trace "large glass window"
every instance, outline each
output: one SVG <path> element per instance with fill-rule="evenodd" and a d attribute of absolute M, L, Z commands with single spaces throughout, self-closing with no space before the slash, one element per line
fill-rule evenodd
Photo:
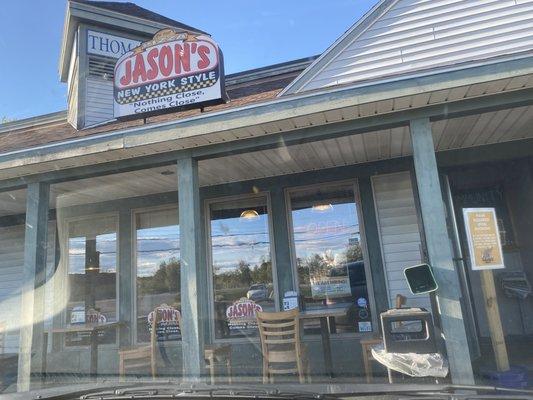
<path fill-rule="evenodd" d="M 210 208 L 211 261 L 213 274 L 215 333 L 216 338 L 228 338 L 258 335 L 255 317 L 256 310 L 274 311 L 276 296 L 273 279 L 267 198 L 262 196 L 254 198 L 211 203 Z"/>
<path fill-rule="evenodd" d="M 68 263 L 67 267 L 68 279 L 68 297 L 66 321 L 68 325 L 113 322 L 117 320 L 117 218 L 110 215 L 72 221 L 68 222 Z M 89 334 L 85 332 L 79 332 L 66 335 L 66 345 L 89 345 Z M 99 337 L 100 343 L 113 343 L 116 339 L 116 331 L 111 329 L 101 331 Z"/>
<path fill-rule="evenodd" d="M 168 209 L 151 210 L 135 213 L 136 241 L 136 284 L 137 300 L 136 304 L 137 342 L 146 342 L 150 340 L 151 319 L 152 311 L 157 307 L 163 307 L 172 311 L 164 313 L 164 321 L 158 325 L 158 340 L 177 340 L 181 338 L 179 328 L 179 312 L 181 308 L 180 289 L 180 279 L 178 211 L 176 207 Z"/>
<path fill-rule="evenodd" d="M 313 309 L 329 307 L 337 307 L 345 310 L 345 315 L 329 319 L 331 324 L 338 332 L 364 332 L 372 330 L 372 326 L 361 236 L 361 229 L 353 183 L 340 185 L 315 187 L 290 191 L 290 200 L 293 238 L 294 244 L 294 261 L 296 265 L 299 293 L 302 309 Z M 318 322 L 310 320 L 306 322 L 306 329 L 318 328 Z"/>

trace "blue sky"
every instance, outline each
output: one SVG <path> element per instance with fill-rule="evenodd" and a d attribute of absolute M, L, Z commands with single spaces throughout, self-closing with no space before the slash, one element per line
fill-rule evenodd
<path fill-rule="evenodd" d="M 374 4 L 377 0 L 271 0 L 267 1 L 249 0 L 207 0 L 200 2 L 185 2 L 174 0 L 136 0 L 136 4 L 211 33 L 224 52 L 226 74 L 319 54 L 324 50 Z M 66 109 L 66 86 L 60 83 L 58 77 L 58 63 L 66 0 L 19 0 L 15 1 L 2 1 L 0 15 L 0 118 L 4 116 L 19 119 Z"/>

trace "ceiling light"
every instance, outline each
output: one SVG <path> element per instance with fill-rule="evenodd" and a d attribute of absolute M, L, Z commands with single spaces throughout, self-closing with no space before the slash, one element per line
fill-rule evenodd
<path fill-rule="evenodd" d="M 240 218 L 242 219 L 249 220 L 253 220 L 259 218 L 259 216 L 258 212 L 252 209 L 248 209 L 250 210 L 245 210 L 241 213 Z"/>
<path fill-rule="evenodd" d="M 332 204 L 328 203 L 317 203 L 312 206 L 312 210 L 316 212 L 327 212 L 332 210 L 333 208 Z"/>

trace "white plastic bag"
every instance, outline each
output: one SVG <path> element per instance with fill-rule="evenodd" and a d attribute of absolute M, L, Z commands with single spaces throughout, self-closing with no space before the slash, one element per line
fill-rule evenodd
<path fill-rule="evenodd" d="M 439 353 L 422 354 L 412 353 L 389 353 L 385 351 L 383 344 L 372 347 L 372 354 L 375 359 L 383 365 L 392 370 L 414 377 L 436 377 L 443 378 L 447 376 L 448 372 L 448 364 L 445 358 Z"/>

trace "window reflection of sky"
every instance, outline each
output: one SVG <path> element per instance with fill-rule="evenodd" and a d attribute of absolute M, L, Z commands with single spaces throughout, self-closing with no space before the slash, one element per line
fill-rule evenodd
<path fill-rule="evenodd" d="M 343 260 L 338 259 L 346 250 L 350 243 L 350 239 L 359 239 L 360 235 L 359 230 L 359 224 L 355 204 L 351 203 L 333 204 L 330 210 L 321 212 L 313 210 L 311 207 L 292 211 L 294 238 L 297 257 L 304 259 L 316 254 L 323 255 L 327 252 L 335 257 L 335 261 L 342 262 Z"/>
<path fill-rule="evenodd" d="M 162 227 L 139 229 L 137 231 L 137 276 L 142 277 L 153 276 L 162 262 L 167 261 L 173 258 L 179 259 L 180 252 L 179 247 L 179 225 L 171 225 Z"/>
<path fill-rule="evenodd" d="M 96 236 L 96 249 L 100 254 L 100 272 L 112 273 L 116 272 L 116 248 L 117 244 L 116 239 L 116 233 L 109 233 Z M 69 238 L 69 274 L 85 274 L 85 257 L 86 237 L 75 237 L 73 238 Z"/>
<path fill-rule="evenodd" d="M 212 249 L 213 262 L 215 274 L 219 274 L 237 269 L 240 261 L 243 260 L 248 263 L 253 267 L 260 264 L 264 259 L 270 260 L 270 251 L 268 227 L 268 216 L 265 214 L 260 214 L 256 219 L 244 219 L 237 217 L 232 218 L 216 219 L 211 221 Z"/>

